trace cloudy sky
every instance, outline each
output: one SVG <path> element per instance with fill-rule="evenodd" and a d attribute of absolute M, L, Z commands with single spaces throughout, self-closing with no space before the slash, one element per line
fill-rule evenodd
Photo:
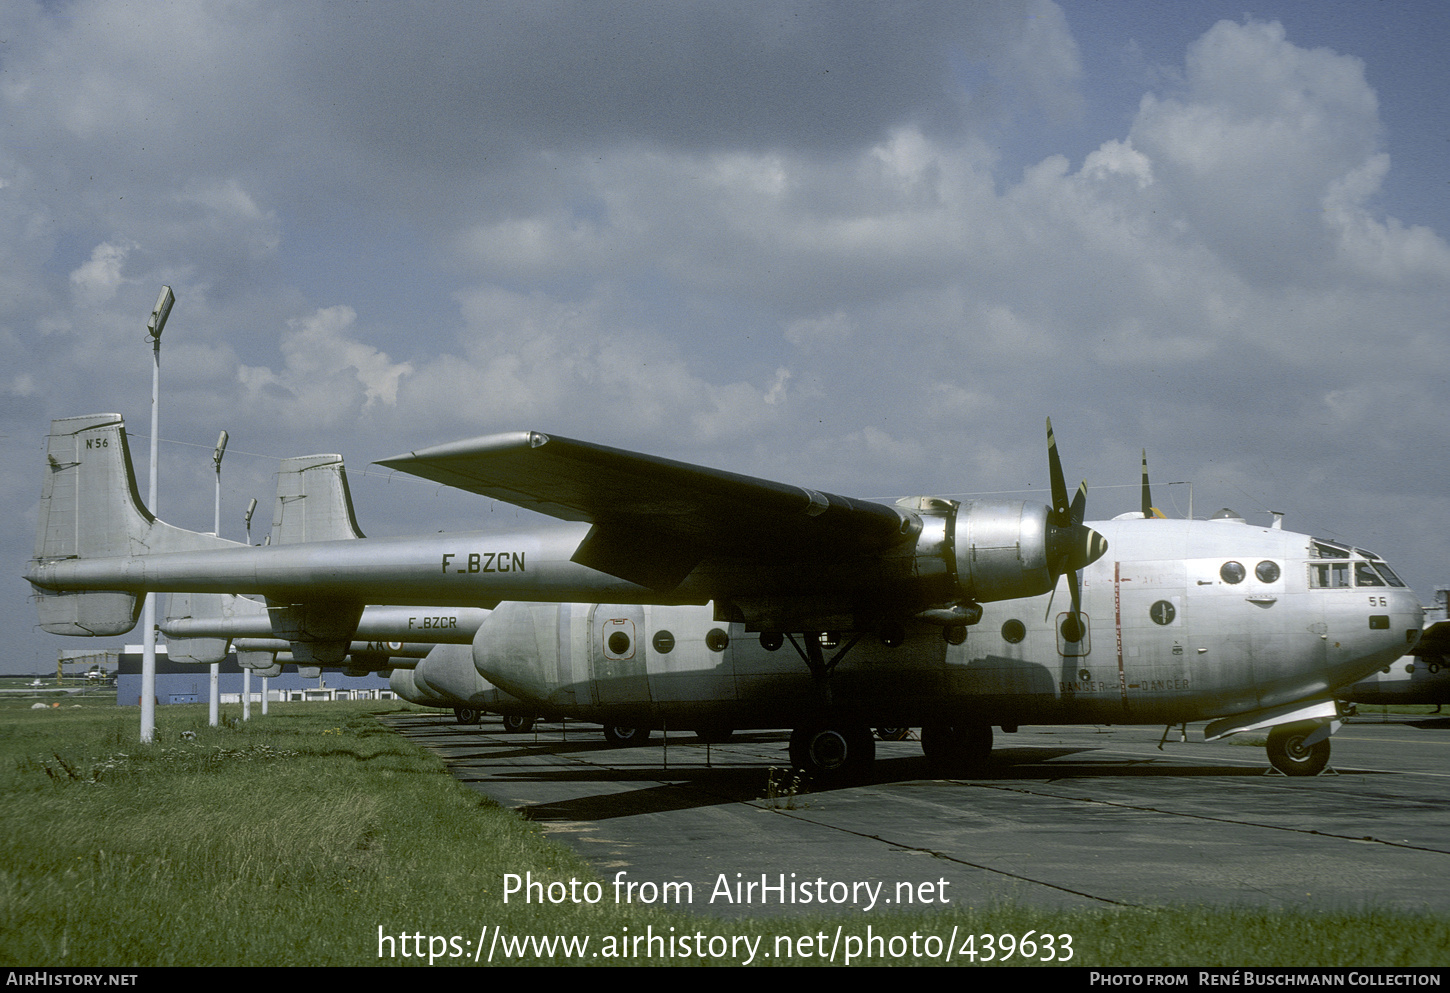
<path fill-rule="evenodd" d="M 1284 510 L 1286 526 L 1381 551 L 1425 599 L 1450 579 L 1450 477 L 1444 450 L 1450 313 L 1449 6 L 1425 3 L 1195 2 L 648 3 L 0 2 L 0 473 L 5 671 L 46 669 L 66 641 L 39 632 L 21 574 L 32 551 L 45 436 L 50 418 L 111 410 L 127 416 L 144 480 L 151 384 L 144 324 L 162 283 L 179 297 L 164 338 L 160 515 L 180 526 L 211 530 L 213 445 L 221 428 L 232 436 L 223 471 L 223 535 L 240 539 L 247 498 L 261 500 L 256 537 L 267 530 L 277 458 L 326 451 L 346 455 L 363 530 L 379 535 L 521 524 L 510 507 L 374 470 L 367 463 L 417 447 L 502 430 L 536 429 L 863 497 L 1047 490 L 1043 419 L 1052 416 L 1069 478 L 1090 481 L 1089 518 L 1135 510 L 1139 449 L 1147 448 L 1161 507 L 1200 516 L 1229 505 L 1256 523 Z"/>

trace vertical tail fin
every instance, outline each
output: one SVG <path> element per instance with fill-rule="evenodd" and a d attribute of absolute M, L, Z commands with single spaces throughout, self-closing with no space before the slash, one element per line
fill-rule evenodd
<path fill-rule="evenodd" d="M 355 519 L 342 456 L 329 454 L 283 459 L 278 473 L 273 525 L 267 541 L 273 545 L 363 537 Z M 301 624 L 299 609 L 296 605 L 273 605 L 271 612 L 263 603 L 230 594 L 174 594 L 170 598 L 167 621 L 216 622 L 218 630 L 234 618 L 274 615 L 280 632 Z M 169 657 L 185 661 L 212 662 L 225 658 L 228 637 L 168 637 Z M 255 668 L 265 655 L 268 667 L 275 663 L 267 652 L 247 651 L 245 665 Z"/>
<path fill-rule="evenodd" d="M 364 537 L 356 521 L 342 456 L 333 454 L 284 459 L 279 470 L 274 518 L 269 543 L 273 545 Z"/>
<path fill-rule="evenodd" d="M 137 556 L 159 552 L 202 550 L 235 545 L 211 535 L 188 531 L 157 520 L 139 497 L 122 416 L 108 413 L 53 420 L 49 433 L 34 560 L 36 566 L 63 559 Z M 69 592 L 36 588 L 41 627 L 50 633 L 77 636 L 112 636 L 129 632 L 140 614 L 138 598 L 128 593 L 99 591 Z"/>
<path fill-rule="evenodd" d="M 334 454 L 297 457 L 284 460 L 279 471 L 273 527 L 269 539 L 271 545 L 363 538 L 356 522 L 342 458 Z M 361 604 L 321 602 L 282 603 L 267 601 L 273 630 L 278 637 L 291 641 L 294 660 L 300 664 L 336 664 L 345 659 L 363 609 Z"/>

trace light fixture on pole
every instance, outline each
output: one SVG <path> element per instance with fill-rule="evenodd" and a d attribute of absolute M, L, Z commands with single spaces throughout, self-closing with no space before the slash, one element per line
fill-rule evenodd
<path fill-rule="evenodd" d="M 258 503 L 257 498 L 251 498 L 244 516 L 244 524 L 247 536 L 247 544 L 251 545 L 251 533 L 250 529 L 252 518 Z M 261 703 L 263 716 L 268 714 L 268 680 L 265 675 L 262 679 L 262 698 Z"/>
<path fill-rule="evenodd" d="M 216 481 L 215 492 L 214 533 L 219 536 L 220 522 L 220 477 L 222 460 L 225 452 L 228 440 L 228 433 L 222 429 L 214 453 L 214 465 Z"/>
<path fill-rule="evenodd" d="M 161 336 L 175 301 L 175 296 L 170 286 L 163 286 L 146 326 L 148 335 L 153 344 L 153 369 L 148 507 L 153 516 L 157 514 L 157 474 L 158 464 L 160 342 Z M 155 593 L 146 593 L 143 614 L 143 644 L 140 739 L 144 744 L 154 739 L 156 698 L 155 691 L 156 659 Z"/>

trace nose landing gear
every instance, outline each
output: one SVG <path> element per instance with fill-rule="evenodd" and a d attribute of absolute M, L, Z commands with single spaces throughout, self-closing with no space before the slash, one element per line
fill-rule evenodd
<path fill-rule="evenodd" d="M 1270 731 L 1266 747 L 1268 758 L 1273 767 L 1286 776 L 1313 776 L 1319 774 L 1327 766 L 1331 750 L 1328 727 L 1314 722 L 1303 722 L 1275 727 Z"/>

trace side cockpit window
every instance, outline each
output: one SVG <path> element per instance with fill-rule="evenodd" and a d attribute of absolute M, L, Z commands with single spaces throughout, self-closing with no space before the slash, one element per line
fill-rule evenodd
<path fill-rule="evenodd" d="M 1355 586 L 1364 587 L 1385 586 L 1385 582 L 1378 574 L 1370 562 L 1355 562 Z"/>
<path fill-rule="evenodd" d="M 1402 587 L 1406 586 L 1378 555 L 1358 548 L 1352 548 L 1314 537 L 1310 542 L 1311 558 L 1331 560 L 1308 562 L 1310 588 L 1318 589 L 1335 589 L 1357 587 Z"/>
<path fill-rule="evenodd" d="M 1348 562 L 1310 562 L 1309 567 L 1310 587 L 1320 589 L 1347 588 L 1351 586 Z"/>

